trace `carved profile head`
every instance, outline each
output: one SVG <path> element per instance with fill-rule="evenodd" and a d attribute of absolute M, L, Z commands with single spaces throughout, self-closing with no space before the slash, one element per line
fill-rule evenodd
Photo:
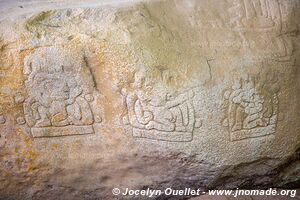
<path fill-rule="evenodd" d="M 134 76 L 133 87 L 137 88 L 141 88 L 145 85 L 147 77 L 147 72 L 145 68 L 140 68 L 142 69 L 138 69 L 135 73 Z"/>

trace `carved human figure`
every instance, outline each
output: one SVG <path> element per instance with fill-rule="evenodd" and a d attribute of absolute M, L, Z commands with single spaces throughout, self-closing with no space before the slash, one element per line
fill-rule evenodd
<path fill-rule="evenodd" d="M 246 115 L 242 122 L 243 127 L 240 127 L 240 123 L 236 124 L 233 128 L 233 131 L 237 130 L 240 128 L 249 129 L 253 128 L 257 126 L 263 126 L 267 125 L 264 122 L 262 109 L 263 111 L 263 102 L 264 102 L 263 98 L 256 93 L 254 86 L 252 82 L 248 82 L 244 87 L 240 93 L 232 99 L 233 102 L 238 105 L 238 109 L 237 109 L 236 113 L 238 117 L 237 118 L 242 115 L 243 111 Z"/>
<path fill-rule="evenodd" d="M 76 72 L 77 69 L 67 62 L 68 66 L 62 65 L 58 62 L 53 61 L 49 52 L 50 55 L 42 56 L 34 56 L 26 61 L 24 72 L 29 76 L 25 84 L 28 90 L 28 96 L 24 102 L 24 111 L 27 124 L 31 127 L 61 127 L 71 125 L 75 125 L 80 126 L 93 124 L 94 120 L 92 111 L 88 102 L 84 97 L 84 93 L 82 87 L 78 84 L 79 76 Z"/>
<path fill-rule="evenodd" d="M 134 81 L 132 85 L 134 89 L 130 91 L 123 90 L 123 94 L 125 97 L 126 105 L 128 109 L 128 119 L 130 124 L 134 127 L 142 129 L 163 131 L 167 132 L 178 131 L 183 132 L 192 130 L 194 121 L 194 111 L 190 101 L 189 100 L 194 96 L 193 92 L 189 92 L 188 94 L 182 94 L 175 97 L 170 97 L 169 93 L 164 93 L 162 88 L 153 89 L 154 83 L 149 80 L 146 76 L 145 71 L 142 70 L 135 73 Z"/>
<path fill-rule="evenodd" d="M 93 116 L 90 108 L 87 101 L 83 97 L 79 96 L 82 94 L 82 90 L 79 85 L 74 85 L 74 80 L 72 80 L 72 77 L 59 72 L 57 73 L 49 74 L 41 73 L 37 74 L 33 79 L 31 95 L 25 102 L 24 106 L 27 122 L 32 126 L 40 127 L 57 126 L 55 127 L 70 125 L 89 125 L 93 123 Z"/>
<path fill-rule="evenodd" d="M 152 99 L 150 96 L 147 96 L 145 89 L 152 89 L 150 81 L 146 77 L 145 72 L 141 70 L 136 73 L 135 74 L 133 85 L 134 91 L 127 94 L 126 101 L 127 102 L 129 118 L 131 122 L 131 124 L 139 128 L 148 129 L 148 130 L 153 129 L 164 131 L 172 131 L 175 129 L 174 118 L 172 114 L 165 106 L 166 100 L 160 96 Z"/>
<path fill-rule="evenodd" d="M 238 82 L 232 86 L 232 89 L 225 92 L 225 99 L 229 100 L 229 108 L 228 118 L 225 119 L 232 131 L 246 130 L 258 127 L 264 127 L 268 126 L 270 122 L 270 118 L 275 114 L 273 109 L 272 100 L 272 95 L 266 92 L 263 96 L 257 91 L 257 88 L 252 80 L 241 81 L 243 82 Z"/>

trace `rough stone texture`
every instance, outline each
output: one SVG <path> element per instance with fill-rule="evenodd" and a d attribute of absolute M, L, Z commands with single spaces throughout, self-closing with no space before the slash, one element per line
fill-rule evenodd
<path fill-rule="evenodd" d="M 241 196 L 237 197 L 221 196 L 208 196 L 204 195 L 206 196 L 195 197 L 197 198 L 192 198 L 189 200 L 298 200 L 299 198 L 300 197 L 295 197 L 277 196 Z M 296 191 L 299 192 L 299 191 L 300 190 Z"/>
<path fill-rule="evenodd" d="M 164 189 L 168 187 L 179 188 L 221 189 L 278 187 L 283 188 L 300 188 L 300 89 L 299 50 L 300 0 L 191 0 L 139 1 L 73 1 L 5 1 L 1 1 L 0 43 L 0 199 L 114 199 L 111 193 L 113 187 L 138 189 L 145 188 Z M 162 196 L 156 199 L 168 199 Z"/>

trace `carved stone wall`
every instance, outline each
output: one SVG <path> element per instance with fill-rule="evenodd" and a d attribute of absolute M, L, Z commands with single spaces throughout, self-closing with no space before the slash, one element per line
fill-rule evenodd
<path fill-rule="evenodd" d="M 62 195 L 68 199 L 114 199 L 111 190 L 116 187 L 137 189 L 146 188 L 164 189 L 168 187 L 209 189 L 264 188 L 272 187 L 289 188 L 299 188 L 300 108 L 299 32 L 300 20 L 300 2 L 296 0 L 171 0 L 100 1 L 87 0 L 55 1 L 0 1 L 0 199 L 59 199 Z M 156 199 L 168 199 L 163 195 Z"/>

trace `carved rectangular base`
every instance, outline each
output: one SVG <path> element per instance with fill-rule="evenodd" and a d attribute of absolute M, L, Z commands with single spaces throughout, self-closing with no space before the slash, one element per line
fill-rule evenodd
<path fill-rule="evenodd" d="M 231 141 L 236 141 L 245 139 L 249 138 L 253 138 L 266 136 L 275 133 L 276 127 L 275 123 L 274 125 L 270 125 L 266 127 L 262 127 L 248 130 L 242 130 L 234 132 L 232 132 L 230 136 L 231 136 Z"/>
<path fill-rule="evenodd" d="M 145 130 L 134 128 L 133 131 L 133 135 L 134 137 L 145 138 L 156 140 L 166 141 L 181 142 L 185 142 L 192 141 L 193 137 L 193 134 L 188 132 L 166 132 L 154 130 Z"/>
<path fill-rule="evenodd" d="M 94 130 L 92 126 L 68 126 L 66 127 L 54 127 L 36 128 L 32 128 L 31 131 L 32 135 L 34 138 L 45 137 L 56 137 L 63 136 L 74 135 L 93 134 L 94 132 Z"/>

